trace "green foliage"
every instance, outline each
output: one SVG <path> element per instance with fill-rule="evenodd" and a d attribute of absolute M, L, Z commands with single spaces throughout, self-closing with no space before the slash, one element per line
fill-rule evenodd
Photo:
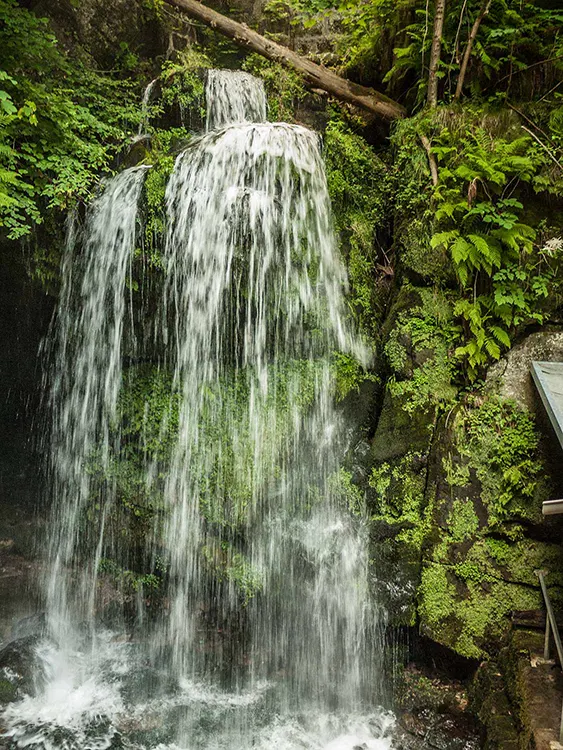
<path fill-rule="evenodd" d="M 381 522 L 395 528 L 395 540 L 420 550 L 424 539 L 429 530 L 430 519 L 424 498 L 425 473 L 420 471 L 420 467 L 416 468 L 422 456 L 411 452 L 402 457 L 398 462 L 384 462 L 373 469 L 369 479 L 369 485 L 375 492 L 373 522 Z"/>
<path fill-rule="evenodd" d="M 190 136 L 185 127 L 165 129 L 152 129 L 151 150 L 147 154 L 146 161 L 152 164 L 152 168 L 148 171 L 144 181 L 143 192 L 142 210 L 144 215 L 142 246 L 137 252 L 153 270 L 158 270 L 162 269 L 162 252 L 165 242 L 166 208 L 165 196 L 167 183 L 174 166 L 175 158 L 171 152 L 188 143 Z"/>
<path fill-rule="evenodd" d="M 475 380 L 490 361 L 499 359 L 503 349 L 509 348 L 514 334 L 526 324 L 543 322 L 550 284 L 555 291 L 562 282 L 557 280 L 561 253 L 557 244 L 552 242 L 547 250 L 536 243 L 537 231 L 524 220 L 524 204 L 517 196 L 525 191 L 543 165 L 544 158 L 534 140 L 526 135 L 513 135 L 509 127 L 502 138 L 494 132 L 492 125 L 484 127 L 466 114 L 464 131 L 460 132 L 458 123 L 452 131 L 446 127 L 435 133 L 433 149 L 439 164 L 439 183 L 434 192 L 435 232 L 431 240 L 431 247 L 443 247 L 449 252 L 462 294 L 455 307 L 455 315 L 461 319 L 464 341 L 455 352 L 464 363 L 470 380 Z M 452 113 L 440 116 L 453 118 L 455 124 L 456 115 Z"/>
<path fill-rule="evenodd" d="M 365 508 L 365 498 L 364 493 L 357 484 L 353 481 L 352 474 L 344 469 L 341 469 L 329 478 L 329 490 L 334 500 L 338 502 L 351 513 L 356 516 L 363 516 Z"/>
<path fill-rule="evenodd" d="M 437 289 L 415 289 L 420 299 L 420 305 L 401 311 L 385 345 L 384 351 L 393 373 L 388 382 L 388 388 L 393 396 L 402 398 L 403 407 L 410 415 L 416 411 L 446 404 L 455 398 L 456 390 L 452 384 L 455 377 L 455 362 L 451 356 L 459 334 L 453 320 L 452 307 L 447 295 Z"/>
<path fill-rule="evenodd" d="M 165 155 L 160 157 L 147 174 L 144 184 L 145 207 L 146 211 L 144 225 L 144 241 L 143 245 L 144 255 L 153 267 L 161 267 L 161 255 L 165 233 L 165 196 L 166 186 L 174 165 L 174 158 L 170 155 Z"/>
<path fill-rule="evenodd" d="M 357 69 L 363 72 L 371 70 L 379 55 L 385 52 L 389 37 L 395 35 L 401 28 L 405 14 L 412 5 L 412 0 L 368 0 L 368 2 L 357 0 L 274 0 L 270 0 L 268 7 L 272 16 L 279 20 L 287 20 L 292 25 L 299 25 L 306 29 L 321 25 L 328 18 L 340 30 L 334 41 L 334 53 L 343 67 Z"/>
<path fill-rule="evenodd" d="M 204 95 L 203 69 L 210 67 L 210 59 L 205 55 L 195 50 L 191 47 L 187 47 L 176 62 L 166 61 L 163 65 L 160 76 L 161 92 L 161 104 L 165 106 L 178 105 L 183 119 L 186 114 L 196 118 L 197 122 L 203 121 L 205 116 Z"/>
<path fill-rule="evenodd" d="M 203 559 L 209 571 L 218 582 L 226 581 L 234 585 L 241 597 L 244 606 L 261 590 L 263 584 L 262 578 L 258 570 L 253 567 L 246 556 L 235 550 L 229 542 L 224 541 L 220 542 L 215 539 L 210 538 L 202 548 Z"/>
<path fill-rule="evenodd" d="M 98 73 L 76 60 L 72 61 L 60 50 L 46 20 L 38 18 L 11 0 L 0 0 L 0 42 L 3 70 L 0 74 L 0 223 L 11 240 L 29 233 L 33 225 L 42 223 L 46 211 L 53 208 L 66 209 L 76 200 L 90 197 L 93 184 L 99 179 L 99 173 L 110 169 L 127 136 L 139 122 L 140 114 L 132 83 Z"/>
<path fill-rule="evenodd" d="M 421 618 L 432 630 L 433 634 L 437 635 L 433 630 L 442 625 L 455 610 L 456 600 L 456 588 L 450 581 L 446 570 L 442 565 L 429 564 L 424 567 L 418 592 L 419 598 L 419 613 Z"/>
<path fill-rule="evenodd" d="M 492 396 L 483 401 L 477 395 L 468 399 L 466 408 L 459 411 L 455 421 L 458 448 L 475 472 L 482 485 L 481 496 L 487 508 L 491 525 L 515 518 L 537 520 L 540 507 L 535 501 L 539 482 L 543 474 L 542 464 L 537 455 L 538 435 L 532 417 L 510 402 Z"/>
<path fill-rule="evenodd" d="M 341 240 L 342 251 L 346 258 L 351 288 L 349 300 L 360 329 L 370 337 L 375 338 L 378 320 L 377 269 L 378 260 L 375 242 L 376 231 L 386 225 L 390 183 L 388 169 L 369 145 L 344 122 L 334 117 L 328 124 L 325 132 L 324 151 L 328 187 L 334 212 L 335 226 Z"/>
<path fill-rule="evenodd" d="M 243 69 L 263 80 L 267 94 L 268 106 L 268 120 L 275 122 L 295 122 L 295 112 L 300 103 L 305 99 L 307 92 L 300 75 L 284 66 L 268 60 L 257 54 L 249 54 L 242 63 Z"/>
<path fill-rule="evenodd" d="M 418 117 L 404 119 L 393 126 L 391 137 L 393 202 L 391 208 L 393 219 L 393 238 L 398 259 L 410 278 L 414 277 L 419 282 L 421 278 L 441 284 L 448 280 L 450 272 L 447 254 L 440 248 L 432 248 L 429 242 L 432 234 L 433 214 L 431 205 L 432 189 L 428 159 L 427 155 L 421 145 L 419 132 L 422 129 Z"/>
<path fill-rule="evenodd" d="M 353 391 L 359 392 L 361 386 L 367 379 L 377 383 L 377 377 L 371 373 L 367 373 L 361 364 L 351 355 L 340 352 L 334 352 L 332 356 L 331 367 L 333 375 L 335 396 L 337 401 L 342 401 L 347 395 Z"/>
<path fill-rule="evenodd" d="M 452 503 L 452 507 L 448 521 L 448 530 L 453 542 L 461 542 L 473 536 L 479 530 L 479 521 L 474 508 L 473 503 L 469 500 L 456 500 Z"/>
<path fill-rule="evenodd" d="M 148 367 L 130 368 L 125 375 L 118 406 L 119 422 L 116 426 L 119 430 L 124 453 L 128 457 L 134 457 L 144 462 L 148 458 L 161 462 L 168 460 L 176 440 L 178 424 L 179 396 L 175 391 L 170 373 L 163 369 Z"/>
<path fill-rule="evenodd" d="M 161 578 L 156 573 L 138 573 L 131 570 L 122 568 L 113 560 L 106 558 L 101 558 L 99 565 L 99 573 L 111 577 L 116 585 L 121 589 L 126 596 L 130 596 L 142 590 L 145 594 L 158 591 L 161 585 Z"/>
<path fill-rule="evenodd" d="M 560 28 L 563 18 L 560 10 L 542 7 L 542 3 L 530 0 L 517 6 L 507 0 L 493 0 L 488 13 L 483 19 L 472 52 L 468 85 L 473 95 L 488 95 L 492 99 L 505 99 L 518 85 L 521 80 L 520 76 L 533 61 L 552 59 L 556 70 L 563 67 Z M 394 48 L 394 64 L 387 73 L 385 80 L 396 84 L 415 79 L 415 102 L 420 104 L 425 100 L 432 34 L 434 3 L 413 2 L 414 18 L 402 30 L 403 46 Z M 442 51 L 438 73 L 446 99 L 453 97 L 460 68 L 460 62 L 472 24 L 483 6 L 482 0 L 453 0 L 447 4 L 442 42 Z"/>

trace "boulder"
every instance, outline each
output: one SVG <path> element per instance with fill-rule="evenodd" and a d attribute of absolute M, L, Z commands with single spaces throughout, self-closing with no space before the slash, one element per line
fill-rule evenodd
<path fill-rule="evenodd" d="M 35 695 L 42 673 L 40 662 L 37 652 L 38 638 L 34 636 L 28 636 L 10 642 L 0 650 L 0 704 L 18 699 L 26 695 Z"/>
<path fill-rule="evenodd" d="M 563 330 L 546 330 L 528 335 L 521 343 L 515 346 L 497 363 L 489 369 L 486 379 L 486 384 L 500 396 L 514 400 L 523 408 L 534 412 L 537 408 L 538 400 L 530 372 L 531 361 L 563 361 Z"/>

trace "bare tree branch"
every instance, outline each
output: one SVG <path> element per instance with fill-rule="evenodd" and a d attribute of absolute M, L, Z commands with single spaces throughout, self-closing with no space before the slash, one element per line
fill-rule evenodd
<path fill-rule="evenodd" d="M 437 163 L 435 155 L 431 152 L 431 145 L 430 141 L 427 136 L 419 133 L 419 138 L 427 154 L 428 158 L 430 171 L 433 185 L 436 187 L 439 180 Z"/>
<path fill-rule="evenodd" d="M 461 96 L 468 66 L 475 40 L 477 36 L 479 28 L 484 18 L 488 15 L 493 0 L 483 0 L 478 16 L 475 20 L 471 30 L 463 57 L 458 78 L 454 99 L 459 100 Z"/>

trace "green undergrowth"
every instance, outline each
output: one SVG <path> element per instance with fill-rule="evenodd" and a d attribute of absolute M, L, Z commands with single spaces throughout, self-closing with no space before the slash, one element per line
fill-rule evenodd
<path fill-rule="evenodd" d="M 402 293 L 415 295 L 420 303 L 399 311 L 384 348 L 384 352 L 392 374 L 386 384 L 391 394 L 402 399 L 403 408 L 410 414 L 417 410 L 446 405 L 456 399 L 457 389 L 453 384 L 457 375 L 455 359 L 452 355 L 459 337 L 459 327 L 454 323 L 452 295 L 437 288 L 413 288 L 406 286 Z"/>
<path fill-rule="evenodd" d="M 563 186 L 561 170 L 554 169 L 553 154 L 521 126 L 531 118 L 502 107 L 472 105 L 463 107 L 439 107 L 431 113 L 424 112 L 401 123 L 393 130 L 392 145 L 399 182 L 396 193 L 397 239 L 401 246 L 400 259 L 406 274 L 411 278 L 451 289 L 454 316 L 461 333 L 455 352 L 460 375 L 471 382 L 479 379 L 490 363 L 499 359 L 526 327 L 545 323 L 562 304 L 562 266 L 563 249 L 557 217 L 563 215 Z M 559 138 L 557 110 L 552 108 L 546 126 L 555 144 Z M 437 184 L 433 186 L 430 177 L 430 158 L 436 163 Z M 422 138 L 427 139 L 431 152 L 430 156 L 423 146 Z"/>
<path fill-rule="evenodd" d="M 500 525 L 508 519 L 518 519 L 530 522 L 538 522 L 541 504 L 538 500 L 538 494 L 547 490 L 542 480 L 545 475 L 545 468 L 538 453 L 539 436 L 532 416 L 510 402 L 496 397 L 483 398 L 476 395 L 466 400 L 465 408 L 459 411 L 452 423 L 461 462 L 474 473 L 481 485 L 480 498 L 488 513 L 488 522 L 490 526 Z"/>
<path fill-rule="evenodd" d="M 385 265 L 385 257 L 379 257 L 376 246 L 376 233 L 387 227 L 391 184 L 388 168 L 361 136 L 354 132 L 340 116 L 334 114 L 324 133 L 324 147 L 323 151 L 329 192 L 332 204 L 335 227 L 340 239 L 341 251 L 346 263 L 350 284 L 348 299 L 353 314 L 361 331 L 372 339 L 376 337 L 378 325 L 381 321 L 381 315 L 378 279 L 379 274 L 378 265 Z"/>
<path fill-rule="evenodd" d="M 47 211 L 68 209 L 78 201 L 90 198 L 102 172 L 111 171 L 127 139 L 141 121 L 137 83 L 126 77 L 99 73 L 80 59 L 68 57 L 60 47 L 46 20 L 37 17 L 11 0 L 1 0 L 0 5 L 0 46 L 2 50 L 2 70 L 0 74 L 0 225 L 9 240 L 30 234 L 34 226 L 43 223 Z"/>
<path fill-rule="evenodd" d="M 242 63 L 242 69 L 263 80 L 266 89 L 268 118 L 271 122 L 295 122 L 296 111 L 306 98 L 307 91 L 299 74 L 275 62 L 268 60 L 257 54 L 249 54 Z"/>

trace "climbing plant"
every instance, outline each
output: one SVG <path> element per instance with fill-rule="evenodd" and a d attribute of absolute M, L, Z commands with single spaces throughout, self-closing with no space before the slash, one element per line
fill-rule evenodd
<path fill-rule="evenodd" d="M 490 359 L 499 359 L 502 349 L 510 346 L 512 337 L 520 326 L 533 322 L 542 323 L 544 319 L 543 302 L 548 296 L 548 285 L 556 282 L 559 254 L 557 243 L 543 247 L 537 242 L 540 238 L 537 229 L 526 220 L 524 203 L 526 192 L 545 160 L 538 146 L 530 136 L 508 130 L 501 136 L 477 123 L 465 122 L 469 127 L 465 133 L 452 133 L 446 126 L 436 134 L 432 150 L 439 164 L 439 181 L 433 193 L 435 231 L 431 239 L 432 247 L 442 246 L 448 249 L 462 294 L 453 311 L 461 320 L 466 340 L 457 348 L 457 355 L 465 361 L 470 379 L 474 379 Z"/>

